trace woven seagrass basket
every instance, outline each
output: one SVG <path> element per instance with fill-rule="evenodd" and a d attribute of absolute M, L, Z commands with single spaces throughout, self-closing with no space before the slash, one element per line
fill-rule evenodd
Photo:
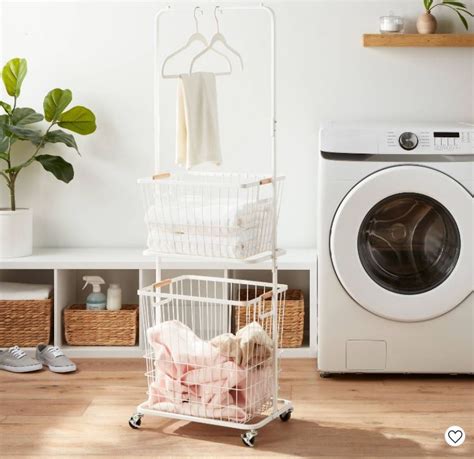
<path fill-rule="evenodd" d="M 281 346 L 284 348 L 292 348 L 299 347 L 303 344 L 304 324 L 304 296 L 302 290 L 288 290 L 286 293 L 286 301 L 278 303 L 278 320 L 280 331 Z M 253 320 L 254 312 L 254 306 L 247 308 L 235 308 L 234 315 L 234 322 L 236 330 L 242 328 Z M 271 311 L 272 301 L 270 297 L 269 299 L 264 300 L 264 307 L 262 313 Z M 241 291 L 240 300 L 249 300 L 253 298 L 247 297 L 248 291 Z M 271 329 L 266 331 L 271 337 Z M 263 294 L 263 291 L 258 291 L 257 295 Z M 270 327 L 270 321 L 266 326 Z M 283 322 L 281 319 L 283 313 Z"/>
<path fill-rule="evenodd" d="M 67 344 L 71 345 L 92 346 L 134 346 L 137 341 L 138 319 L 138 305 L 123 305 L 121 310 L 115 311 L 110 311 L 106 310 L 102 311 L 87 310 L 85 305 L 73 305 L 68 307 L 64 311 L 64 321 L 65 337 Z"/>
<path fill-rule="evenodd" d="M 52 299 L 44 300 L 0 300 L 0 347 L 10 347 L 16 345 L 26 347 L 34 347 L 41 343 L 50 343 L 52 319 Z"/>

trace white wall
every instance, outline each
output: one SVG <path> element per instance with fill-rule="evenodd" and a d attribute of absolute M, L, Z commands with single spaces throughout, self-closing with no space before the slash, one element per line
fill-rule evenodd
<path fill-rule="evenodd" d="M 26 2 L 2 1 L 0 48 L 2 62 L 17 55 L 28 59 L 29 74 L 24 85 L 22 104 L 40 108 L 45 94 L 53 87 L 72 88 L 75 102 L 94 108 L 99 126 L 96 135 L 78 139 L 83 154 L 81 158 L 69 150 L 64 156 L 74 164 L 77 177 L 67 186 L 34 165 L 18 179 L 18 200 L 20 205 L 33 207 L 35 212 L 35 244 L 40 246 L 141 246 L 144 242 L 143 216 L 135 179 L 153 173 L 153 17 L 163 4 L 159 2 L 126 1 Z M 278 20 L 278 144 L 280 172 L 287 176 L 280 231 L 280 245 L 290 247 L 314 246 L 316 242 L 316 188 L 318 129 L 322 120 L 388 120 L 474 121 L 473 94 L 474 53 L 472 49 L 390 49 L 362 48 L 361 33 L 377 31 L 379 16 L 392 11 L 410 18 L 408 28 L 413 29 L 414 20 L 422 8 L 422 0 L 376 1 L 343 1 L 271 2 Z M 246 72 L 218 81 L 225 170 L 267 171 L 269 162 L 268 117 L 268 30 L 262 14 L 225 13 L 220 26 L 231 44 L 243 52 Z M 173 169 L 175 80 L 162 83 L 162 170 Z M 168 16 L 161 35 L 164 53 L 172 51 L 183 43 L 193 28 L 192 13 Z M 437 9 L 443 31 L 463 30 L 453 14 Z M 210 36 L 214 30 L 211 3 L 203 2 L 207 8 L 201 23 L 204 32 Z M 7 190 L 2 184 L 0 188 L 0 206 L 8 204 Z M 187 59 L 175 62 L 175 70 L 186 71 Z"/>

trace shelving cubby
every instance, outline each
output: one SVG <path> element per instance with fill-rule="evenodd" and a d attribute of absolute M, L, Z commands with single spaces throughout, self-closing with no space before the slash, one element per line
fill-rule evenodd
<path fill-rule="evenodd" d="M 82 291 L 84 275 L 100 275 L 107 283 L 117 283 L 121 285 L 124 303 L 138 303 L 137 289 L 154 283 L 156 277 L 154 257 L 144 256 L 141 249 L 70 249 L 49 248 L 36 250 L 33 256 L 24 258 L 0 260 L 0 280 L 36 283 L 49 283 L 54 285 L 54 316 L 52 343 L 63 347 L 71 357 L 90 357 L 94 358 L 109 357 L 141 357 L 144 351 L 143 332 L 140 324 L 137 346 L 68 346 L 64 339 L 63 316 L 64 308 L 70 305 L 84 303 L 89 290 Z M 316 353 L 316 251 L 312 249 L 294 249 L 279 258 L 279 282 L 289 284 L 290 288 L 302 289 L 305 295 L 305 339 L 302 347 L 283 350 L 283 357 L 314 357 Z M 160 260 L 161 279 L 187 274 L 196 274 L 217 277 L 227 277 L 251 280 L 269 280 L 271 273 L 270 261 L 245 265 L 238 261 L 218 260 L 175 257 Z"/>

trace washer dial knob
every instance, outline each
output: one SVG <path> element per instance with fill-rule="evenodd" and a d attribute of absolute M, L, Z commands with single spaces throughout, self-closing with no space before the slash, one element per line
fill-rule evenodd
<path fill-rule="evenodd" d="M 409 151 L 412 150 L 417 147 L 418 143 L 418 138 L 415 133 L 409 132 L 405 132 L 400 135 L 399 139 L 399 143 L 402 148 Z"/>

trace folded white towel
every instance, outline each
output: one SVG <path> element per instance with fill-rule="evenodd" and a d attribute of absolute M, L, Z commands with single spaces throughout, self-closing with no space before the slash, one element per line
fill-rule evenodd
<path fill-rule="evenodd" d="M 201 234 L 208 226 L 209 230 L 204 233 L 213 235 L 222 230 L 227 233 L 229 229 L 238 228 L 253 228 L 261 225 L 263 220 L 271 217 L 272 213 L 272 199 L 261 199 L 256 201 L 246 203 L 242 203 L 236 200 L 229 200 L 225 202 L 212 202 L 197 205 L 192 203 L 178 206 L 161 205 L 159 201 L 154 205 L 149 207 L 145 219 L 146 224 L 153 224 L 171 228 L 171 231 L 179 231 L 182 226 L 189 227 L 185 229 L 180 230 L 188 232 L 190 227 L 196 227 L 202 231 L 193 231 L 193 233 Z"/>
<path fill-rule="evenodd" d="M 165 253 L 174 253 L 216 257 L 235 258 L 240 259 L 249 257 L 261 252 L 271 250 L 271 242 L 269 233 L 263 234 L 258 227 L 253 229 L 243 230 L 236 232 L 231 236 L 227 236 L 216 234 L 211 236 L 169 233 L 151 229 L 148 236 L 148 248 L 155 251 Z"/>
<path fill-rule="evenodd" d="M 51 285 L 37 284 L 31 284 L 7 282 L 0 282 L 0 300 L 42 300 L 50 298 L 53 287 Z"/>
<path fill-rule="evenodd" d="M 198 72 L 187 75 L 183 73 L 178 80 L 177 101 L 177 129 L 176 163 L 188 169 L 203 162 L 221 163 L 221 154 L 217 107 L 217 99 L 215 75 L 211 73 Z"/>

